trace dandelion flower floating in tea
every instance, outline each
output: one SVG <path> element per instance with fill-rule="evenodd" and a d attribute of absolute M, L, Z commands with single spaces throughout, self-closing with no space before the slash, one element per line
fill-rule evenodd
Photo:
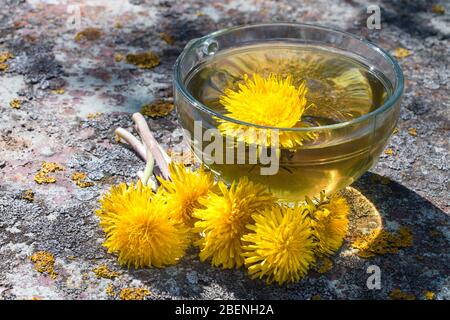
<path fill-rule="evenodd" d="M 199 200 L 206 198 L 210 189 L 212 189 L 214 185 L 214 179 L 211 173 L 204 170 L 203 168 L 193 171 L 187 168 L 182 164 L 171 163 L 169 166 L 169 171 L 171 180 L 166 180 L 159 178 L 160 183 L 167 202 L 167 209 L 173 218 L 189 226 L 193 226 L 193 219 L 192 214 L 195 208 L 201 207 Z"/>
<path fill-rule="evenodd" d="M 264 186 L 250 182 L 245 176 L 237 182 L 233 182 L 229 189 L 224 183 L 220 182 L 218 184 L 221 194 L 211 193 L 209 198 L 200 201 L 206 207 L 195 211 L 194 214 L 200 221 L 195 222 L 195 231 L 203 233 L 203 237 L 196 242 L 200 247 L 200 259 L 203 261 L 210 259 L 213 266 L 221 266 L 224 268 L 240 267 L 243 263 L 241 237 L 247 232 L 246 225 L 252 222 L 251 215 L 257 211 L 272 207 L 276 199 L 268 192 Z"/>
<path fill-rule="evenodd" d="M 306 93 L 308 92 L 304 81 L 296 88 L 292 83 L 292 77 L 287 75 L 286 79 L 272 73 L 266 78 L 254 73 L 252 80 L 245 74 L 242 83 L 238 83 L 238 90 L 236 91 L 230 88 L 226 89 L 220 99 L 220 103 L 224 106 L 227 111 L 225 115 L 233 119 L 257 125 L 282 128 L 292 128 L 306 125 L 300 122 L 302 115 L 307 108 Z M 247 143 L 270 146 L 275 131 L 266 129 L 261 129 L 235 123 L 220 119 L 216 119 L 220 123 L 218 129 L 226 136 L 230 136 Z M 303 140 L 311 140 L 315 137 L 314 133 L 306 132 L 279 131 L 278 140 L 281 147 L 290 149 L 303 144 Z"/>
<path fill-rule="evenodd" d="M 189 243 L 189 229 L 171 218 L 165 206 L 165 201 L 161 194 L 153 194 L 150 188 L 145 186 L 140 181 L 135 185 L 131 183 L 128 187 L 125 183 L 112 188 L 109 194 L 105 195 L 101 201 L 101 209 L 96 212 L 100 219 L 100 224 L 106 234 L 106 240 L 104 244 L 110 253 L 117 253 L 119 263 L 129 266 L 140 267 L 162 267 L 174 264 L 184 255 Z"/>
<path fill-rule="evenodd" d="M 261 278 L 265 277 L 268 283 L 275 281 L 280 284 L 287 282 L 299 281 L 307 272 L 310 265 L 315 261 L 314 252 L 315 246 L 311 228 L 311 221 L 303 207 L 299 206 L 293 207 L 276 206 L 261 212 L 263 213 L 252 215 L 256 225 L 248 225 L 247 227 L 253 232 L 243 236 L 242 240 L 249 245 L 243 246 L 246 251 L 243 255 L 245 258 L 245 264 L 248 268 L 249 275 L 253 278 Z"/>

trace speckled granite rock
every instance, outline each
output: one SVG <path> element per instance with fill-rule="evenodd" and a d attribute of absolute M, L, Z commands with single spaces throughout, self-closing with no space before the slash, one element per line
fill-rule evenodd
<path fill-rule="evenodd" d="M 150 299 L 171 298 L 240 298 L 309 299 L 316 295 L 324 299 L 368 298 L 386 299 L 396 287 L 423 300 L 425 291 L 432 291 L 437 299 L 450 299 L 449 159 L 450 21 L 448 2 L 445 14 L 433 13 L 430 1 L 323 1 L 195 1 L 126 1 L 90 0 L 79 6 L 79 1 L 0 0 L 0 51 L 10 51 L 15 57 L 7 61 L 8 69 L 0 73 L 0 299 L 54 298 L 75 299 L 109 299 L 107 287 L 116 293 L 123 287 L 147 287 L 151 292 Z M 130 114 L 146 103 L 158 98 L 171 98 L 171 67 L 188 40 L 227 26 L 269 21 L 290 21 L 320 24 L 343 29 L 363 36 L 389 50 L 399 47 L 407 48 L 412 54 L 400 61 L 406 77 L 406 87 L 398 133 L 389 141 L 394 155 L 383 155 L 377 165 L 354 185 L 375 207 L 381 215 L 385 228 L 393 231 L 404 225 L 413 233 L 413 245 L 394 254 L 365 259 L 359 257 L 347 242 L 333 259 L 334 267 L 324 275 L 314 271 L 300 283 L 279 287 L 248 279 L 244 270 L 222 271 L 199 261 L 193 248 L 179 265 L 161 270 L 128 270 L 120 268 L 113 257 L 102 248 L 103 235 L 93 213 L 98 196 L 112 184 L 135 178 L 135 172 L 144 165 L 133 152 L 114 142 L 113 131 L 118 126 L 131 127 Z M 176 147 L 181 142 L 181 133 L 176 123 L 176 114 L 148 121 L 165 147 Z M 161 56 L 161 64 L 150 70 L 142 70 L 124 62 L 115 62 L 115 55 L 152 49 Z M 50 251 L 56 258 L 55 271 L 59 274 L 54 280 L 35 271 L 29 257 L 38 250 Z M 57 183 L 39 186 L 32 180 L 43 161 L 55 161 L 66 167 L 65 171 L 55 173 Z M 368 30 L 365 26 L 368 4 L 378 4 L 382 9 L 382 30 Z M 94 27 L 101 29 L 100 39 L 75 42 L 74 37 L 77 31 L 73 22 L 81 23 L 81 28 Z M 368 265 L 380 266 L 382 274 L 381 290 L 369 290 L 366 285 Z M 96 186 L 79 189 L 69 177 L 76 171 L 84 171 Z M 97 278 L 92 270 L 102 263 L 121 274 L 113 280 Z M 353 200 L 353 215 L 364 216 L 360 200 Z M 9 101 L 17 97 L 24 102 L 19 110 L 10 108 Z M 35 192 L 33 203 L 21 198 L 27 188 Z M 162 31 L 174 37 L 174 45 L 168 44 L 159 36 Z M 417 137 L 408 133 L 408 128 L 417 128 Z M 88 118 L 88 112 L 102 114 Z M 347 191 L 350 201 L 352 192 Z"/>

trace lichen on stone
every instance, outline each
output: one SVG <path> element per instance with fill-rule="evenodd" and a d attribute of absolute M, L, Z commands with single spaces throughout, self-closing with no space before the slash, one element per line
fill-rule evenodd
<path fill-rule="evenodd" d="M 109 297 L 114 298 L 115 298 L 116 294 L 114 290 L 114 287 L 112 283 L 109 283 L 106 288 L 106 293 Z"/>
<path fill-rule="evenodd" d="M 126 57 L 126 62 L 130 64 L 133 64 L 142 69 L 149 69 L 159 65 L 160 61 L 160 59 L 158 55 L 152 51 L 148 51 L 146 52 L 131 54 L 127 54 Z"/>
<path fill-rule="evenodd" d="M 117 53 L 114 56 L 114 61 L 116 62 L 120 62 L 124 60 L 125 56 L 123 54 Z"/>
<path fill-rule="evenodd" d="M 27 189 L 29 190 L 26 190 L 22 196 L 22 199 L 27 200 L 29 202 L 33 202 L 34 200 L 34 191 L 33 193 L 32 189 Z"/>
<path fill-rule="evenodd" d="M 159 35 L 163 41 L 164 40 L 167 44 L 172 45 L 176 42 L 175 41 L 174 38 L 169 34 L 165 32 L 161 32 L 160 34 L 159 32 Z"/>
<path fill-rule="evenodd" d="M 45 184 L 54 183 L 56 182 L 56 178 L 52 176 L 49 176 L 49 173 L 53 173 L 57 171 L 63 171 L 64 167 L 60 165 L 55 162 L 43 162 L 41 168 L 38 172 L 34 177 L 35 182 L 39 184 Z"/>
<path fill-rule="evenodd" d="M 150 291 L 148 289 L 144 288 L 122 288 L 119 294 L 119 298 L 122 300 L 142 300 L 146 297 L 150 295 Z"/>
<path fill-rule="evenodd" d="M 9 59 L 14 58 L 13 54 L 9 53 L 11 52 L 5 51 L 7 52 L 1 52 L 0 55 L 0 63 L 3 63 L 8 61 Z"/>
<path fill-rule="evenodd" d="M 395 56 L 398 59 L 402 59 L 411 55 L 411 52 L 408 50 L 404 48 L 399 48 L 401 47 L 397 48 L 393 51 L 394 58 Z"/>
<path fill-rule="evenodd" d="M 101 30 L 97 28 L 90 27 L 78 32 L 75 36 L 75 41 L 79 42 L 83 40 L 94 41 L 100 38 L 102 34 Z"/>
<path fill-rule="evenodd" d="M 65 93 L 65 89 L 63 88 L 58 88 L 60 89 L 56 89 L 52 91 L 53 93 L 58 94 L 63 94 Z"/>
<path fill-rule="evenodd" d="M 85 188 L 90 187 L 94 185 L 94 183 L 89 181 L 85 181 L 87 178 L 87 174 L 83 172 L 74 172 L 71 177 L 71 180 L 75 182 L 77 186 L 81 188 Z"/>
<path fill-rule="evenodd" d="M 388 149 L 384 150 L 384 153 L 387 155 L 393 155 L 394 152 L 392 148 L 386 148 Z"/>
<path fill-rule="evenodd" d="M 416 300 L 416 297 L 412 294 L 407 293 L 400 290 L 401 289 L 396 288 L 390 292 L 389 297 L 392 300 Z"/>
<path fill-rule="evenodd" d="M 415 137 L 417 136 L 417 129 L 415 128 L 409 128 L 408 130 L 408 134 Z"/>
<path fill-rule="evenodd" d="M 117 273 L 119 272 L 110 271 L 106 264 L 103 264 L 99 266 L 92 270 L 98 278 L 113 279 L 121 274 Z"/>
<path fill-rule="evenodd" d="M 317 272 L 321 273 L 322 274 L 326 273 L 332 269 L 334 265 L 332 260 L 328 258 L 325 258 L 318 261 Z"/>
<path fill-rule="evenodd" d="M 9 103 L 10 107 L 16 109 L 20 109 L 22 104 L 22 101 L 20 99 L 14 98 L 16 99 L 12 99 Z"/>
<path fill-rule="evenodd" d="M 435 293 L 431 291 L 429 291 L 427 290 L 423 292 L 423 294 L 426 300 L 434 300 L 435 296 Z"/>
<path fill-rule="evenodd" d="M 445 14 L 445 7 L 443 5 L 437 4 L 433 4 L 431 10 L 433 13 L 440 14 Z"/>
<path fill-rule="evenodd" d="M 141 113 L 144 115 L 152 117 L 158 117 L 165 116 L 170 113 L 173 109 L 174 107 L 173 103 L 162 100 L 158 100 L 151 103 L 142 106 L 141 109 Z"/>
<path fill-rule="evenodd" d="M 182 152 L 171 150 L 173 149 L 168 149 L 166 154 L 170 157 L 173 162 L 181 164 L 190 165 L 197 163 L 198 163 L 198 160 L 193 152 L 189 150 L 183 150 Z"/>
<path fill-rule="evenodd" d="M 101 116 L 103 114 L 100 112 L 96 112 L 94 113 L 88 113 L 86 117 L 88 118 L 86 119 L 95 119 Z"/>
<path fill-rule="evenodd" d="M 362 258 L 370 258 L 376 255 L 391 254 L 398 253 L 399 249 L 412 246 L 413 242 L 413 236 L 411 230 L 405 227 L 400 227 L 397 233 L 392 233 L 380 228 L 374 229 L 370 234 L 361 236 L 352 243 L 352 247 L 359 249 L 358 256 Z"/>
<path fill-rule="evenodd" d="M 34 263 L 34 267 L 36 271 L 49 275 L 52 279 L 56 279 L 57 275 L 57 274 L 54 269 L 55 260 L 54 255 L 46 251 L 38 251 L 31 256 L 30 260 Z"/>

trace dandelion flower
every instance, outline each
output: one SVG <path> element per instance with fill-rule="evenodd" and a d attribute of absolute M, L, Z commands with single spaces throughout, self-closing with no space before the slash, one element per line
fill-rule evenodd
<path fill-rule="evenodd" d="M 241 121 L 257 125 L 281 128 L 289 128 L 305 126 L 300 120 L 302 115 L 307 107 L 306 95 L 307 91 L 305 83 L 303 81 L 297 89 L 293 84 L 292 77 L 288 76 L 285 78 L 271 73 L 266 79 L 256 73 L 251 80 L 246 74 L 242 82 L 238 86 L 239 90 L 235 91 L 230 88 L 226 89 L 224 93 L 220 98 L 220 102 L 228 112 L 225 115 L 231 118 Z M 220 123 L 218 127 L 222 134 L 234 137 L 241 141 L 251 144 L 255 143 L 259 145 L 270 146 L 274 144 L 274 135 L 278 133 L 278 142 L 281 147 L 286 148 L 293 148 L 302 144 L 305 139 L 310 140 L 316 137 L 314 133 L 283 131 L 276 131 L 265 129 L 261 129 L 238 124 L 221 119 L 217 119 Z"/>
<path fill-rule="evenodd" d="M 165 207 L 165 201 L 161 194 L 153 194 L 150 188 L 145 186 L 139 181 L 136 186 L 132 184 L 128 186 L 125 183 L 113 188 L 101 201 L 101 208 L 96 212 L 101 220 L 100 224 L 106 234 L 106 239 L 104 246 L 108 248 L 108 252 L 118 254 L 119 263 L 137 268 L 142 267 L 162 267 L 174 264 L 183 256 L 189 244 L 188 228 L 171 219 Z"/>
<path fill-rule="evenodd" d="M 250 223 L 252 219 L 251 215 L 257 211 L 273 206 L 275 199 L 262 185 L 254 184 L 245 177 L 231 185 L 229 189 L 221 182 L 218 184 L 221 194 L 210 194 L 209 199 L 200 201 L 207 206 L 205 209 L 198 209 L 194 211 L 194 216 L 201 220 L 195 223 L 195 231 L 203 233 L 203 237 L 196 242 L 201 248 L 200 257 L 202 261 L 210 259 L 213 266 L 221 266 L 225 268 L 239 267 L 243 265 L 241 237 L 247 232 L 246 225 Z"/>
<path fill-rule="evenodd" d="M 192 215 L 194 209 L 201 206 L 199 201 L 207 196 L 209 191 L 214 187 L 214 179 L 211 173 L 207 172 L 201 168 L 195 171 L 192 171 L 181 164 L 170 163 L 169 169 L 171 180 L 159 179 L 162 189 L 166 196 L 167 204 L 167 209 L 170 213 L 172 217 L 178 221 L 182 222 L 189 226 L 193 226 L 194 221 Z"/>
<path fill-rule="evenodd" d="M 253 215 L 255 225 L 249 225 L 246 227 L 254 232 L 243 236 L 242 240 L 249 244 L 244 246 L 244 250 L 245 264 L 248 268 L 249 273 L 252 278 L 261 278 L 266 277 L 268 284 L 274 281 L 280 284 L 298 281 L 306 274 L 311 264 L 314 263 L 314 245 L 313 232 L 311 226 L 311 222 L 306 210 L 299 206 L 293 207 L 275 206 L 259 214 Z"/>
<path fill-rule="evenodd" d="M 328 200 L 322 192 L 320 202 L 313 211 L 312 216 L 313 217 L 312 224 L 318 239 L 317 250 L 317 254 L 321 256 L 334 254 L 342 245 L 344 238 L 347 233 L 349 224 L 348 215 L 349 211 L 349 207 L 346 201 L 342 196 L 336 195 L 331 196 Z M 307 201 L 311 203 L 308 199 Z"/>

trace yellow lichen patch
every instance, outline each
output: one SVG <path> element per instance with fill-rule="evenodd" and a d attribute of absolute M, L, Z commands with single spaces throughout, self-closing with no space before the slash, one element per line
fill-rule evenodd
<path fill-rule="evenodd" d="M 12 100 L 9 103 L 10 107 L 16 109 L 20 109 L 21 105 L 22 105 L 22 101 L 19 99 L 16 98 Z"/>
<path fill-rule="evenodd" d="M 56 89 L 52 91 L 53 93 L 58 94 L 63 94 L 65 93 L 65 89 L 63 88 L 58 88 L 60 89 Z"/>
<path fill-rule="evenodd" d="M 8 65 L 5 63 L 0 63 L 0 71 L 4 71 L 8 69 Z"/>
<path fill-rule="evenodd" d="M 411 294 L 404 292 L 397 288 L 397 289 L 392 290 L 390 294 L 389 293 L 389 298 L 392 300 L 414 300 L 417 298 L 412 294 Z"/>
<path fill-rule="evenodd" d="M 397 129 L 396 127 L 393 131 L 393 133 L 394 135 L 398 133 L 399 131 L 398 127 Z"/>
<path fill-rule="evenodd" d="M 164 40 L 167 44 L 172 45 L 176 42 L 175 41 L 173 37 L 167 33 L 163 32 L 162 32 L 158 34 L 160 35 L 158 36 L 160 36 L 162 40 Z"/>
<path fill-rule="evenodd" d="M 75 36 L 75 41 L 79 42 L 83 40 L 94 41 L 100 38 L 102 34 L 101 30 L 97 28 L 94 28 L 90 27 L 78 32 Z"/>
<path fill-rule="evenodd" d="M 408 134 L 410 134 L 412 136 L 416 137 L 417 135 L 417 129 L 415 128 L 409 128 L 408 130 Z"/>
<path fill-rule="evenodd" d="M 93 186 L 94 184 L 93 182 L 85 181 L 83 180 L 87 179 L 87 174 L 83 172 L 74 172 L 71 177 L 71 178 L 76 184 L 78 186 L 81 188 L 85 188 Z"/>
<path fill-rule="evenodd" d="M 434 4 L 431 9 L 432 12 L 438 14 L 444 14 L 445 12 L 445 7 L 439 4 Z"/>
<path fill-rule="evenodd" d="M 41 273 L 43 273 L 49 275 L 52 279 L 56 279 L 57 274 L 54 269 L 55 260 L 54 255 L 50 253 L 45 251 L 38 251 L 32 255 L 30 259 L 34 264 L 35 270 Z"/>
<path fill-rule="evenodd" d="M 196 14 L 197 17 L 200 17 L 205 16 L 205 13 L 201 11 L 197 11 Z"/>
<path fill-rule="evenodd" d="M 311 300 L 322 300 L 321 296 L 319 295 L 315 295 L 311 297 Z"/>
<path fill-rule="evenodd" d="M 114 292 L 114 287 L 112 283 L 109 283 L 106 288 L 106 294 L 110 297 L 114 298 L 116 295 L 115 290 Z"/>
<path fill-rule="evenodd" d="M 15 57 L 9 52 L 7 51 L 5 52 L 1 52 L 0 55 L 0 63 L 3 63 L 8 61 L 10 59 Z"/>
<path fill-rule="evenodd" d="M 28 201 L 29 202 L 33 202 L 34 200 L 34 193 L 31 189 L 27 189 L 29 190 L 26 190 L 22 196 L 22 199 L 24 199 Z"/>
<path fill-rule="evenodd" d="M 149 69 L 159 65 L 160 61 L 160 59 L 157 54 L 151 51 L 147 51 L 147 52 L 132 54 L 127 54 L 126 57 L 126 62 L 132 64 L 133 64 L 140 68 L 145 69 Z"/>
<path fill-rule="evenodd" d="M 103 264 L 92 270 L 98 278 L 114 279 L 116 277 L 120 275 L 120 273 L 109 270 L 109 268 L 104 264 Z"/>
<path fill-rule="evenodd" d="M 50 173 L 58 171 L 63 171 L 64 167 L 60 165 L 55 162 L 43 162 L 41 168 L 38 172 L 34 177 L 35 182 L 39 184 L 43 184 L 43 183 L 47 184 L 56 182 L 56 178 L 52 176 L 49 176 L 49 172 Z"/>
<path fill-rule="evenodd" d="M 394 152 L 392 148 L 389 148 L 387 149 L 383 152 L 387 155 L 393 155 Z"/>
<path fill-rule="evenodd" d="M 435 296 L 435 293 L 431 291 L 424 291 L 423 294 L 426 300 L 434 300 Z"/>
<path fill-rule="evenodd" d="M 120 62 L 124 60 L 125 56 L 123 54 L 117 53 L 114 56 L 114 61 L 116 62 Z"/>
<path fill-rule="evenodd" d="M 170 157 L 173 162 L 180 164 L 191 165 L 197 163 L 198 161 L 193 152 L 189 150 L 183 150 L 183 152 L 180 152 L 170 149 L 166 151 L 169 157 Z"/>
<path fill-rule="evenodd" d="M 144 288 L 122 288 L 120 292 L 119 296 L 121 300 L 143 300 L 145 297 L 150 295 L 150 291 L 148 289 Z"/>
<path fill-rule="evenodd" d="M 410 230 L 405 227 L 401 227 L 397 233 L 392 233 L 380 228 L 374 229 L 370 234 L 361 236 L 354 241 L 352 245 L 354 248 L 359 249 L 358 256 L 365 258 L 369 258 L 376 255 L 391 254 L 398 253 L 399 249 L 412 246 L 413 240 L 413 236 Z"/>
<path fill-rule="evenodd" d="M 42 298 L 38 297 L 32 297 L 31 300 L 36 301 L 44 300 Z"/>
<path fill-rule="evenodd" d="M 326 273 L 332 269 L 334 265 L 332 260 L 328 258 L 325 258 L 318 262 L 318 266 L 317 271 L 322 274 Z"/>
<path fill-rule="evenodd" d="M 168 102 L 163 100 L 158 100 L 149 104 L 143 105 L 141 108 L 141 113 L 144 115 L 152 117 L 166 116 L 168 114 L 172 111 L 174 107 L 173 103 Z"/>
<path fill-rule="evenodd" d="M 114 26 L 114 27 L 118 29 L 122 29 L 123 28 L 123 24 L 120 22 L 116 22 Z"/>
<path fill-rule="evenodd" d="M 93 113 L 88 113 L 86 117 L 89 119 L 95 119 L 101 116 L 103 114 L 100 112 L 97 112 Z"/>
<path fill-rule="evenodd" d="M 395 57 L 401 59 L 407 57 L 411 55 L 411 52 L 408 50 L 404 48 L 399 48 L 401 47 L 397 48 L 393 51 L 394 58 Z"/>

